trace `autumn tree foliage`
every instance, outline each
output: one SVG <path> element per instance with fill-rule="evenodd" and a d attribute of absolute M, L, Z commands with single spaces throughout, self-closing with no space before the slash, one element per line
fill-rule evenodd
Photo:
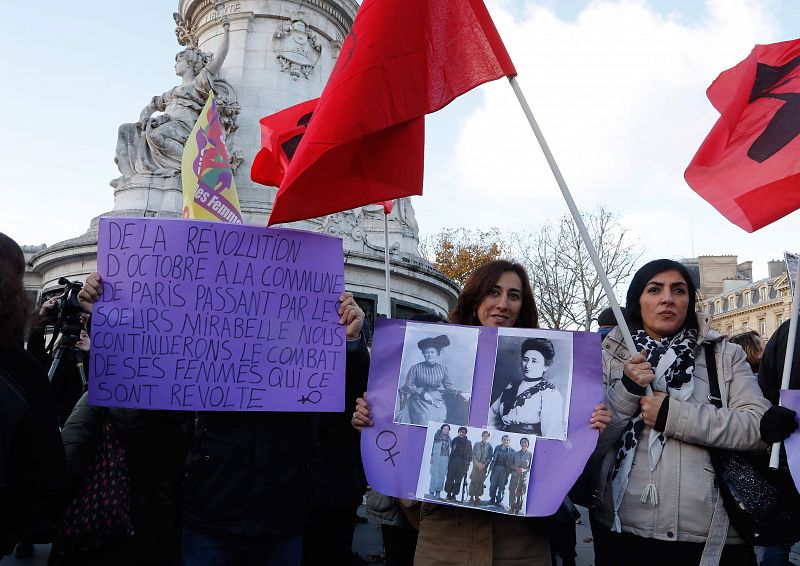
<path fill-rule="evenodd" d="M 471 273 L 486 262 L 503 257 L 504 247 L 500 231 L 496 228 L 485 230 L 462 228 L 448 228 L 428 238 L 424 239 L 421 245 L 422 252 L 435 268 L 458 283 L 462 287 Z"/>

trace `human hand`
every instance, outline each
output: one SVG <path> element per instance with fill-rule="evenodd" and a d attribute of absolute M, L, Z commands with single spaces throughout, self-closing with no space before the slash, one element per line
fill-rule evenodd
<path fill-rule="evenodd" d="M 592 413 L 590 420 L 590 427 L 599 430 L 600 432 L 604 431 L 611 422 L 612 418 L 611 412 L 608 409 L 604 403 L 596 405 Z"/>
<path fill-rule="evenodd" d="M 358 338 L 361 333 L 365 316 L 364 312 L 358 305 L 350 292 L 343 292 L 339 299 L 340 303 L 338 311 L 340 318 L 339 324 L 346 324 L 346 338 L 349 340 L 354 340 Z"/>
<path fill-rule="evenodd" d="M 796 412 L 790 409 L 776 405 L 769 408 L 762 417 L 760 423 L 760 434 L 761 438 L 765 443 L 770 444 L 782 441 L 789 437 L 799 427 L 796 418 Z"/>
<path fill-rule="evenodd" d="M 623 370 L 625 375 L 642 387 L 647 387 L 655 379 L 655 375 L 651 365 L 646 359 L 647 350 L 643 350 L 632 357 L 629 361 L 624 364 Z"/>
<path fill-rule="evenodd" d="M 356 400 L 356 405 L 355 410 L 351 419 L 351 425 L 360 432 L 364 428 L 374 424 L 371 418 L 371 411 L 366 399 L 366 391 L 363 397 Z"/>
<path fill-rule="evenodd" d="M 60 297 L 56 296 L 45 301 L 41 306 L 38 313 L 40 317 L 45 318 L 51 315 L 53 313 L 50 313 L 51 309 L 55 308 Z"/>
<path fill-rule="evenodd" d="M 640 400 L 640 404 L 642 416 L 642 420 L 649 426 L 654 427 L 661 406 L 668 394 L 657 390 L 652 396 L 642 396 Z"/>
<path fill-rule="evenodd" d="M 80 305 L 85 312 L 92 313 L 93 303 L 98 301 L 103 291 L 101 278 L 99 272 L 92 272 L 87 278 L 81 290 L 78 295 L 78 300 Z"/>

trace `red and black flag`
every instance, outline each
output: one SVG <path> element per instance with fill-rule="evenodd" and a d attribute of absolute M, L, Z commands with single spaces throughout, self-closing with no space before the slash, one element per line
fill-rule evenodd
<path fill-rule="evenodd" d="M 364 0 L 308 126 L 284 175 L 269 222 L 273 224 L 316 217 L 373 203 L 422 193 L 424 145 L 424 116 L 442 108 L 457 97 L 478 85 L 516 72 L 482 0 Z"/>
<path fill-rule="evenodd" d="M 692 160 L 685 173 L 686 182 L 701 196 L 733 223 L 747 231 L 752 232 L 800 208 L 800 39 L 768 45 L 757 45 L 745 60 L 720 74 L 707 91 L 708 98 L 721 115 Z"/>

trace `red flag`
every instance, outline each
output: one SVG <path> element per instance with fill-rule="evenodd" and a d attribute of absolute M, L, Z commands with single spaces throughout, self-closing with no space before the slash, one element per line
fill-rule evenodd
<path fill-rule="evenodd" d="M 319 101 L 313 117 L 280 186 L 269 223 L 273 224 L 315 217 L 368 204 L 422 193 L 424 138 L 424 115 L 440 109 L 457 97 L 478 85 L 516 72 L 482 0 L 365 0 L 343 45 L 338 60 Z"/>
<path fill-rule="evenodd" d="M 305 131 L 319 98 L 303 102 L 261 119 L 261 130 L 262 148 L 255 157 L 251 170 L 251 179 L 261 184 L 275 186 L 279 186 L 282 181 L 289 164 Z"/>
<path fill-rule="evenodd" d="M 800 208 L 800 93 L 800 39 L 768 45 L 757 45 L 744 61 L 720 74 L 707 91 L 708 98 L 721 115 L 692 160 L 685 173 L 686 182 L 730 221 L 747 231 L 752 232 Z"/>

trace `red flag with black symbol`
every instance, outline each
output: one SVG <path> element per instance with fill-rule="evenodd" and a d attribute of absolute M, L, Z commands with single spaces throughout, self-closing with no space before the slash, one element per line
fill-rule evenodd
<path fill-rule="evenodd" d="M 372 203 L 422 194 L 424 145 L 424 115 L 440 109 L 462 94 L 481 84 L 516 72 L 482 0 L 365 0 L 343 45 L 336 64 L 277 193 L 269 225 L 315 217 Z"/>
<path fill-rule="evenodd" d="M 275 186 L 280 186 L 289 164 L 303 136 L 319 99 L 315 98 L 290 107 L 266 117 L 260 120 L 262 149 L 257 153 L 251 168 L 251 180 L 261 184 Z"/>
<path fill-rule="evenodd" d="M 707 91 L 708 98 L 721 115 L 692 160 L 685 173 L 687 183 L 731 222 L 751 233 L 800 208 L 800 39 L 768 45 L 757 45 L 745 60 L 720 74 Z"/>

